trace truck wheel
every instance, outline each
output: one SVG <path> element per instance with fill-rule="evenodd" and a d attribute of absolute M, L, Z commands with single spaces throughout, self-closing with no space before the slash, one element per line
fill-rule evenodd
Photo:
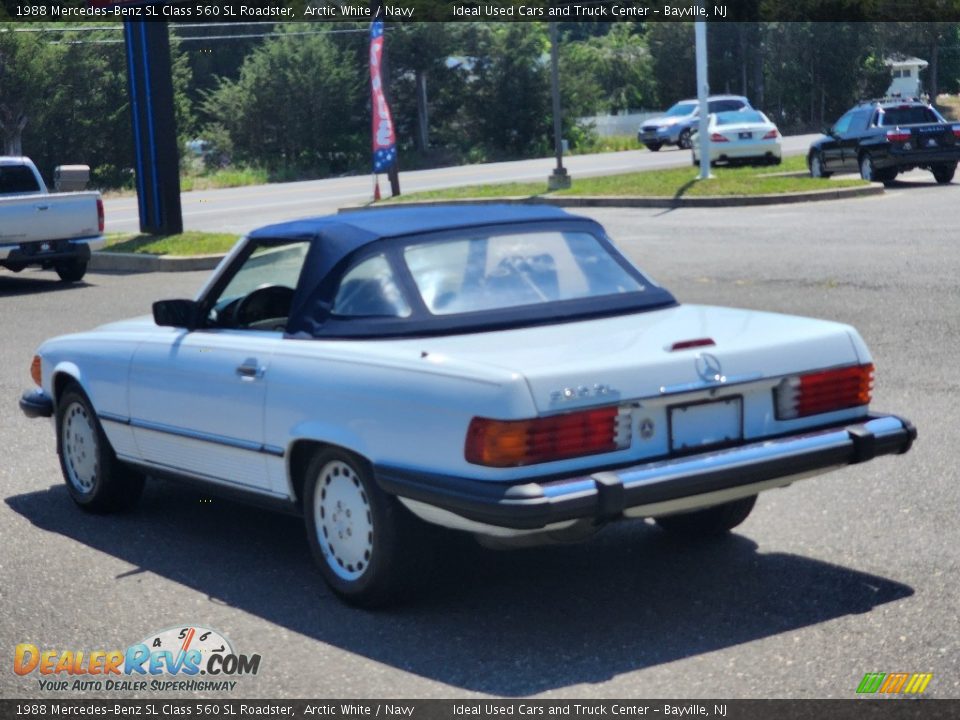
<path fill-rule="evenodd" d="M 63 261 L 55 264 L 54 268 L 61 280 L 65 282 L 79 282 L 84 276 L 87 269 L 87 260 L 73 260 Z"/>
<path fill-rule="evenodd" d="M 682 149 L 691 149 L 692 145 L 691 136 L 691 131 L 688 129 L 684 129 L 680 134 L 678 140 L 678 147 Z"/>
<path fill-rule="evenodd" d="M 870 182 L 878 181 L 877 172 L 874 166 L 873 160 L 869 154 L 864 153 L 859 160 L 860 175 L 863 180 Z"/>
<path fill-rule="evenodd" d="M 57 403 L 56 420 L 58 454 L 63 475 L 69 492 L 75 503 L 85 510 L 100 513 L 130 509 L 135 505 L 141 496 L 144 484 L 144 476 L 120 462 L 116 457 L 89 400 L 77 384 L 73 383 L 65 389 Z"/>
<path fill-rule="evenodd" d="M 650 151 L 655 152 L 659 151 L 663 144 L 656 142 L 649 142 L 644 144 Z"/>
<path fill-rule="evenodd" d="M 754 495 L 701 510 L 656 518 L 656 523 L 663 529 L 673 534 L 696 538 L 714 537 L 725 534 L 746 520 L 754 506 L 758 496 Z"/>
<path fill-rule="evenodd" d="M 808 157 L 808 164 L 811 176 L 814 178 L 828 178 L 833 174 L 823 169 L 825 168 L 822 153 L 818 152 L 815 152 Z"/>
<path fill-rule="evenodd" d="M 875 177 L 886 186 L 892 185 L 895 181 L 898 173 L 896 168 L 889 168 L 881 170 L 875 170 Z"/>
<path fill-rule="evenodd" d="M 327 583 L 336 595 L 349 604 L 364 607 L 384 606 L 400 599 L 422 569 L 429 566 L 430 547 L 426 542 L 424 527 L 395 498 L 384 493 L 377 485 L 368 463 L 358 456 L 336 449 L 326 449 L 316 453 L 307 466 L 303 508 L 310 549 Z"/>
<path fill-rule="evenodd" d="M 948 184 L 953 180 L 957 165 L 955 164 L 948 163 L 946 164 L 937 165 L 932 167 L 932 172 L 937 183 L 940 184 Z"/>

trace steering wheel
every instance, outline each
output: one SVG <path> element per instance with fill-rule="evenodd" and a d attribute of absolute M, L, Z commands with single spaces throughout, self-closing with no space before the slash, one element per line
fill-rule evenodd
<path fill-rule="evenodd" d="M 270 319 L 284 319 L 284 324 L 289 314 L 294 294 L 294 290 L 286 286 L 267 284 L 259 287 L 250 292 L 236 304 L 233 315 L 238 327 L 248 327 L 258 322 Z"/>

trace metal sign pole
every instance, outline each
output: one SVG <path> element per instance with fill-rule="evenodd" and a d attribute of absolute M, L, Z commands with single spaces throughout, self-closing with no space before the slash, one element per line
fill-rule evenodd
<path fill-rule="evenodd" d="M 708 128 L 708 103 L 709 89 L 707 51 L 706 22 L 698 20 L 695 24 L 696 61 L 697 84 L 699 107 L 698 139 L 700 162 L 700 171 L 699 180 L 711 179 Z M 703 8 L 703 0 L 700 0 L 699 6 Z"/>

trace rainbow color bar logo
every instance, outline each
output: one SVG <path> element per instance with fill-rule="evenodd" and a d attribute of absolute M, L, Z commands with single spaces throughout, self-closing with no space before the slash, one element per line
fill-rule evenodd
<path fill-rule="evenodd" d="M 902 672 L 888 673 L 877 672 L 865 674 L 856 691 L 859 694 L 920 694 L 924 692 L 933 677 L 933 673 L 910 673 Z"/>

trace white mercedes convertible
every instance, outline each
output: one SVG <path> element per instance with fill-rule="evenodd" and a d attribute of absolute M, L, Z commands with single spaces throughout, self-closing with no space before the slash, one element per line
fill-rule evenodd
<path fill-rule="evenodd" d="M 834 469 L 909 450 L 916 433 L 909 421 L 869 411 L 874 370 L 868 350 L 854 328 L 833 322 L 717 307 L 682 305 L 629 262 L 594 221 L 544 207 L 485 206 L 363 211 L 264 227 L 240 241 L 193 300 L 159 300 L 147 316 L 49 340 L 39 348 L 31 369 L 37 388 L 24 393 L 19 405 L 28 416 L 54 418 L 59 456 L 68 491 L 80 508 L 99 512 L 129 508 L 141 494 L 145 476 L 170 477 L 304 516 L 310 546 L 330 587 L 346 601 L 366 606 L 391 601 L 417 570 L 418 544 L 436 542 L 426 523 L 468 532 L 500 545 L 583 538 L 615 519 L 652 517 L 667 531 L 700 535 L 724 534 L 747 518 L 758 493 Z"/>

